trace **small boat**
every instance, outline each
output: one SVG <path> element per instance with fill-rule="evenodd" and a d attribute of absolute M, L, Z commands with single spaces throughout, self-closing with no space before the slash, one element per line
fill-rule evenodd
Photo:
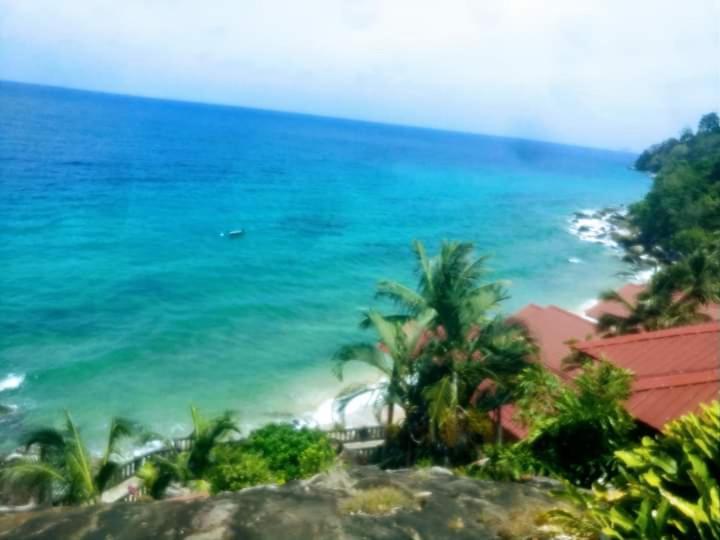
<path fill-rule="evenodd" d="M 233 230 L 225 232 L 226 233 L 221 233 L 221 236 L 225 236 L 231 238 L 236 238 L 244 235 L 245 233 L 246 232 L 242 229 L 236 229 L 238 230 Z"/>

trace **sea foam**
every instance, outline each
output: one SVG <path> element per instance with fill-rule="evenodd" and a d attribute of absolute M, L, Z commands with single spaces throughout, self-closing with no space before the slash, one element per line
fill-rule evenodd
<path fill-rule="evenodd" d="M 7 390 L 11 390 L 15 389 L 19 387 L 24 383 L 25 375 L 18 375 L 11 373 L 4 378 L 0 380 L 0 392 Z"/>

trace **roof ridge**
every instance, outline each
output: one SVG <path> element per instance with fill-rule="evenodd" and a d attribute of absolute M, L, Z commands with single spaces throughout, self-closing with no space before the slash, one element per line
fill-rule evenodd
<path fill-rule="evenodd" d="M 670 337 L 692 335 L 715 332 L 720 332 L 720 322 L 716 321 L 691 325 L 686 325 L 667 329 L 650 331 L 611 337 L 603 338 L 596 340 L 590 340 L 575 344 L 575 348 L 582 350 L 596 348 L 600 346 L 614 345 L 628 343 L 666 338 Z"/>
<path fill-rule="evenodd" d="M 564 308 L 557 306 L 553 304 L 549 304 L 546 308 L 547 309 L 553 309 L 557 311 L 559 311 L 567 315 L 580 319 L 584 321 L 589 322 L 584 319 L 578 314 L 572 312 Z"/>
<path fill-rule="evenodd" d="M 715 368 L 704 370 L 698 370 L 690 372 L 683 372 L 667 374 L 661 374 L 641 377 L 637 377 L 632 389 L 633 393 L 653 390 L 663 388 L 672 388 L 717 382 L 720 382 L 720 368 Z M 652 383 L 657 380 L 656 384 Z"/>

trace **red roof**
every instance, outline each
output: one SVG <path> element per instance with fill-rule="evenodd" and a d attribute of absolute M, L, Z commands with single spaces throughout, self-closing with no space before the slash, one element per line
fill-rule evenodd
<path fill-rule="evenodd" d="M 720 393 L 720 324 L 716 322 L 602 339 L 576 344 L 574 348 L 596 359 L 604 358 L 616 365 L 630 370 L 634 373 L 633 394 L 626 405 L 629 412 L 643 422 L 659 430 L 666 422 L 698 408 L 699 404 L 716 399 Z"/>
<path fill-rule="evenodd" d="M 563 360 L 574 351 L 569 344 L 587 339 L 595 334 L 595 328 L 593 323 L 577 315 L 555 306 L 542 307 L 534 304 L 529 304 L 512 316 L 511 320 L 522 323 L 528 330 L 539 349 L 539 359 L 542 364 L 563 377 L 568 375 L 563 368 Z M 528 428 L 517 421 L 514 417 L 516 410 L 515 405 L 509 404 L 501 407 L 501 423 L 504 430 L 514 437 L 521 439 L 528 435 Z M 471 399 L 474 404 L 484 392 L 495 392 L 494 384 L 487 378 L 477 388 Z M 496 413 L 492 412 L 491 417 Z"/>
<path fill-rule="evenodd" d="M 586 315 L 594 319 L 598 320 L 602 314 L 610 314 L 621 317 L 626 317 L 629 313 L 627 309 L 623 304 L 613 301 L 601 301 L 591 308 L 585 311 Z M 645 290 L 645 285 L 633 284 L 627 284 L 616 291 L 618 295 L 631 305 L 635 305 L 637 297 L 641 292 Z"/>
<path fill-rule="evenodd" d="M 542 307 L 534 304 L 529 304 L 510 318 L 522 323 L 527 329 L 539 348 L 540 352 L 540 360 L 543 365 L 558 373 L 563 374 L 563 360 L 573 352 L 568 342 L 581 341 L 595 335 L 595 325 L 579 316 L 555 306 Z"/>

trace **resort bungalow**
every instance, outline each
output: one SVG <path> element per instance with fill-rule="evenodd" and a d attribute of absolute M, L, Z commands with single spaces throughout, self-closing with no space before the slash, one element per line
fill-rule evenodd
<path fill-rule="evenodd" d="M 541 307 L 530 304 L 511 317 L 525 324 L 540 349 L 538 361 L 564 379 L 570 380 L 573 374 L 563 368 L 563 361 L 571 354 L 581 353 L 592 359 L 604 359 L 620 367 L 631 370 L 634 374 L 632 394 L 626 405 L 628 412 L 642 424 L 654 430 L 660 430 L 666 422 L 698 409 L 700 404 L 709 402 L 720 397 L 720 323 L 716 321 L 700 324 L 602 339 L 596 336 L 594 324 L 587 319 L 553 306 Z M 528 429 L 514 419 L 515 407 L 507 404 L 494 413 L 496 424 L 501 425 L 503 437 L 512 440 L 524 438 Z M 637 286 L 625 286 L 620 293 L 631 295 Z M 482 385 L 477 392 L 487 391 Z"/>
<path fill-rule="evenodd" d="M 709 402 L 720 397 L 720 322 L 711 322 L 701 324 L 590 341 L 573 345 L 576 350 L 594 359 L 605 359 L 620 367 L 631 370 L 634 374 L 632 393 L 625 407 L 636 420 L 655 430 L 661 430 L 664 424 L 685 414 L 698 410 L 700 404 Z"/>

